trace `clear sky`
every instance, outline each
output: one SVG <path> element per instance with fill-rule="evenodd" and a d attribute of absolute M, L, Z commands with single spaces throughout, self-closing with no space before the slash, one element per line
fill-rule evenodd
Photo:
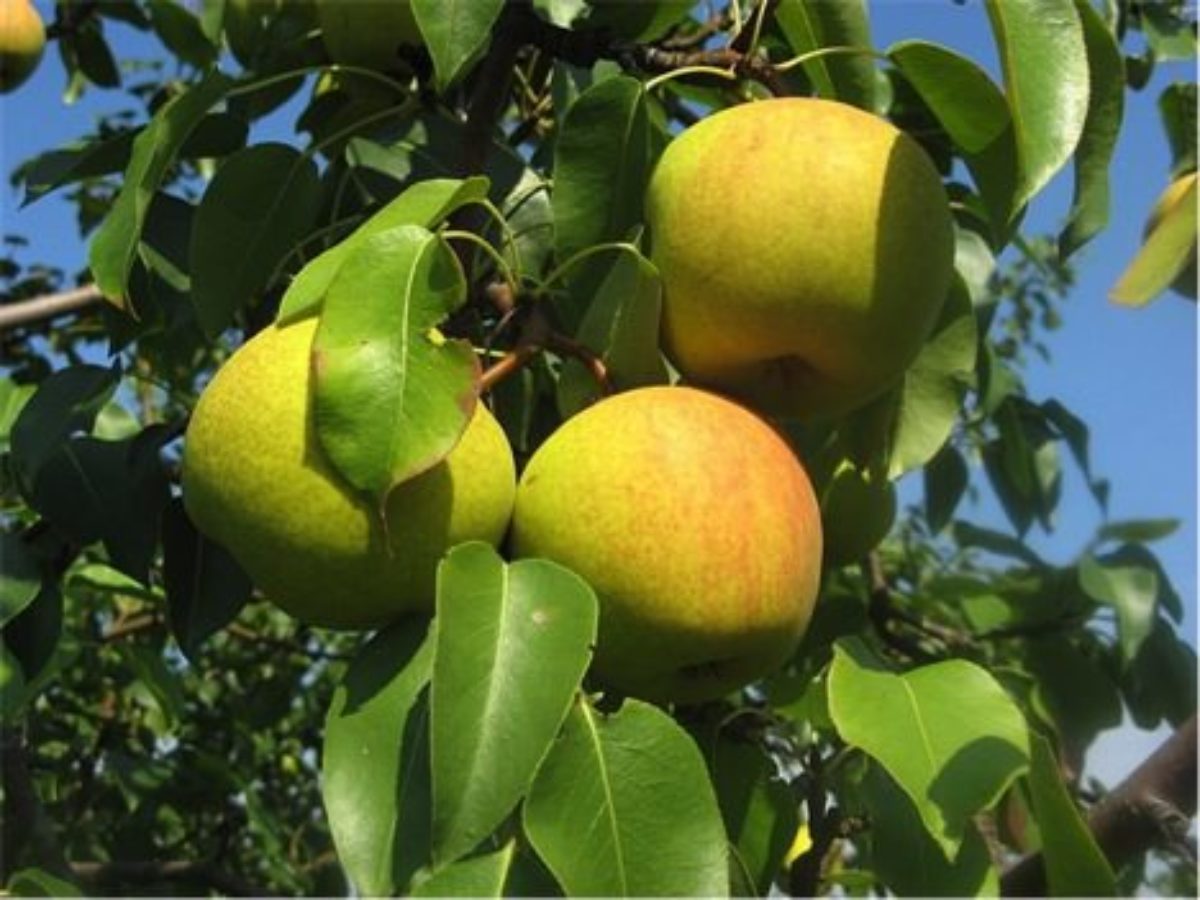
<path fill-rule="evenodd" d="M 1197 306 L 1170 293 L 1141 311 L 1112 305 L 1105 297 L 1139 243 L 1144 219 L 1167 179 L 1169 156 L 1155 104 L 1162 87 L 1174 80 L 1195 80 L 1192 63 L 1161 64 L 1151 84 L 1138 94 L 1127 94 L 1126 119 L 1112 172 L 1113 219 L 1108 229 L 1077 256 L 1077 285 L 1063 307 L 1064 327 L 1050 335 L 1051 362 L 1032 365 L 1025 383 L 1034 401 L 1057 397 L 1090 426 L 1093 472 L 1112 481 L 1111 514 L 1114 519 L 1172 517 L 1183 521 L 1178 533 L 1154 545 L 1188 610 L 1183 628 L 1195 644 L 1197 579 Z M 120 107 L 121 97 L 92 88 L 73 108 L 62 107 L 64 76 L 53 45 L 40 69 L 23 88 L 0 99 L 3 172 L 31 155 L 65 143 L 87 131 L 98 112 Z M 881 49 L 900 39 L 919 38 L 944 44 L 980 62 L 999 80 L 995 51 L 982 3 L 945 0 L 877 0 L 871 4 L 874 43 Z M 85 254 L 70 206 L 51 196 L 21 211 L 19 198 L 7 183 L 0 191 L 0 231 L 21 233 L 33 241 L 23 260 L 55 263 L 71 274 L 84 266 Z M 1052 534 L 1032 533 L 1035 547 L 1051 560 L 1066 562 L 1078 554 L 1098 526 L 1098 512 L 1069 459 L 1064 455 L 1065 484 L 1058 525 Z M 1107 781 L 1122 775 L 1159 739 L 1126 733 L 1104 741 L 1091 758 L 1094 771 Z M 1070 168 L 1036 199 L 1025 223 L 1029 234 L 1056 232 L 1071 204 Z M 1010 527 L 986 490 L 976 508 L 959 511 L 977 522 L 1006 530 Z M 108 25 L 119 55 L 153 52 L 152 45 L 125 27 Z M 911 500 L 919 497 L 919 479 L 910 476 L 902 494 Z M 47 21 L 53 17 L 49 0 L 36 0 Z"/>

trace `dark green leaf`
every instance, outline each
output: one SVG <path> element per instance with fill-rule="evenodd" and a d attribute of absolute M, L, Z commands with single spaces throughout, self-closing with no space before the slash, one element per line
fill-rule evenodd
<path fill-rule="evenodd" d="M 568 109 L 555 146 L 553 203 L 556 249 L 560 263 L 584 249 L 600 243 L 624 239 L 643 219 L 643 201 L 652 165 L 646 94 L 640 82 L 630 77 L 622 76 L 603 81 L 586 90 Z"/>
<path fill-rule="evenodd" d="M 95 85 L 106 88 L 118 87 L 121 83 L 121 76 L 115 60 L 101 30 L 95 22 L 86 22 L 83 26 L 70 32 L 65 36 L 66 44 L 63 48 L 64 54 L 73 57 L 80 71 Z"/>
<path fill-rule="evenodd" d="M 184 654 L 194 662 L 202 642 L 234 619 L 250 597 L 253 587 L 248 577 L 224 548 L 201 535 L 186 516 L 181 500 L 175 499 L 164 511 L 162 531 L 164 577 L 171 631 Z"/>
<path fill-rule="evenodd" d="M 1147 519 L 1143 520 L 1132 520 L 1108 523 L 1102 526 L 1097 533 L 1097 541 L 1132 542 L 1150 542 L 1167 537 L 1176 532 L 1182 523 L 1177 519 Z"/>
<path fill-rule="evenodd" d="M 833 3 L 822 0 L 782 0 L 775 7 L 775 18 L 793 54 L 799 55 L 829 47 L 853 47 L 868 51 L 872 50 L 867 5 L 863 0 L 849 0 Z M 848 103 L 874 112 L 876 78 L 873 58 L 864 53 L 819 57 L 805 64 L 804 70 L 815 86 L 819 96 Z"/>
<path fill-rule="evenodd" d="M 182 145 L 179 152 L 182 158 L 190 159 L 220 157 L 226 156 L 245 146 L 249 133 L 249 126 L 243 118 L 227 112 L 217 112 L 204 116 Z"/>
<path fill-rule="evenodd" d="M 1090 434 L 1086 424 L 1055 399 L 1041 403 L 1040 409 L 1045 421 L 1051 424 L 1066 443 L 1086 479 L 1089 489 L 1103 511 L 1106 507 L 1107 493 L 1103 483 L 1096 480 L 1091 470 L 1089 450 Z"/>
<path fill-rule="evenodd" d="M 1196 26 L 1193 6 L 1190 16 L 1185 13 L 1185 7 L 1177 4 L 1173 10 L 1169 4 L 1146 3 L 1138 6 L 1141 27 L 1157 60 L 1193 60 L 1196 56 L 1197 49 Z"/>
<path fill-rule="evenodd" d="M 1031 549 L 1019 540 L 1011 536 L 962 521 L 956 521 L 953 526 L 953 537 L 960 546 L 980 548 L 992 553 L 1017 559 L 1036 567 L 1045 565 L 1044 561 Z"/>
<path fill-rule="evenodd" d="M 31 603 L 24 608 L 20 614 L 4 625 L 2 634 L 5 647 L 18 662 L 22 681 L 27 688 L 42 674 L 52 660 L 58 647 L 62 632 L 63 610 L 63 597 L 57 585 L 46 584 Z"/>
<path fill-rule="evenodd" d="M 690 0 L 657 0 L 631 3 L 626 0 L 559 0 L 559 5 L 568 8 L 589 8 L 586 24 L 590 27 L 603 29 L 628 40 L 646 42 L 660 38 L 674 25 L 686 18 L 688 13 L 696 4 Z M 563 15 L 566 20 L 563 25 L 570 25 L 570 19 Z"/>
<path fill-rule="evenodd" d="M 42 581 L 42 567 L 39 559 L 19 533 L 0 532 L 0 627 L 6 624 L 25 609 L 35 598 L 41 589 Z"/>
<path fill-rule="evenodd" d="M 669 715 L 646 703 L 628 699 L 618 713 L 604 717 L 582 698 L 568 717 L 563 733 L 543 762 L 524 806 L 524 826 L 530 842 L 568 895 L 639 896 L 727 896 L 729 888 L 725 838 L 719 808 L 700 752 Z"/>
<path fill-rule="evenodd" d="M 71 434 L 90 430 L 101 408 L 108 403 L 119 382 L 119 370 L 90 365 L 75 365 L 55 372 L 38 385 L 37 391 L 23 406 L 12 427 L 11 444 L 14 464 L 22 479 L 25 491 L 31 491 L 39 471 Z"/>
<path fill-rule="evenodd" d="M 487 49 L 492 28 L 503 10 L 505 0 L 412 0 L 413 11 L 426 46 L 433 60 L 436 84 L 439 91 L 444 91 L 461 76 Z"/>
<path fill-rule="evenodd" d="M 39 868 L 26 868 L 13 873 L 4 889 L 11 895 L 18 897 L 74 897 L 83 896 L 79 886 L 72 882 Z"/>
<path fill-rule="evenodd" d="M 924 469 L 924 503 L 926 519 L 931 532 L 938 533 L 948 525 L 968 485 L 969 473 L 966 462 L 959 451 L 951 444 L 946 444 Z"/>
<path fill-rule="evenodd" d="M 454 448 L 470 420 L 476 404 L 479 364 L 468 342 L 443 338 L 435 327 L 465 300 L 466 286 L 458 260 L 443 239 L 418 226 L 405 225 L 374 235 L 356 246 L 332 282 L 313 344 L 315 420 L 319 441 L 339 473 L 353 486 L 371 495 L 381 511 L 392 488 L 432 467 Z"/>
<path fill-rule="evenodd" d="M 479 898 L 504 896 L 504 888 L 513 859 L 515 845 L 511 841 L 500 850 L 454 863 L 433 874 L 430 878 L 415 885 L 410 895 L 416 897 L 470 897 Z"/>
<path fill-rule="evenodd" d="M 1032 742 L 1032 766 L 1028 777 L 1033 809 L 1042 839 L 1041 855 L 1044 862 L 1049 896 L 1113 897 L 1119 895 L 1111 867 L 1084 821 L 1061 778 L 1058 764 L 1051 746 L 1042 736 L 1034 735 Z"/>
<path fill-rule="evenodd" d="M 920 667 L 902 675 L 889 671 L 859 639 L 838 642 L 828 680 L 829 711 L 843 740 L 864 750 L 882 765 L 915 804 L 922 822 L 950 862 L 958 856 L 973 815 L 993 805 L 1012 781 L 1028 766 L 1029 753 L 1027 727 L 1019 709 L 987 671 L 964 660 L 953 660 Z"/>
<path fill-rule="evenodd" d="M 1110 197 L 1108 172 L 1122 122 L 1125 86 L 1123 58 L 1114 36 L 1089 0 L 1075 0 L 1076 9 L 1082 22 L 1087 54 L 1089 77 L 1088 113 L 1074 160 L 1075 185 L 1073 205 L 1066 225 L 1058 237 L 1059 256 L 1065 259 L 1085 244 L 1106 226 L 1109 216 Z"/>
<path fill-rule="evenodd" d="M 280 324 L 287 324 L 315 313 L 319 308 L 340 268 L 361 244 L 373 236 L 403 225 L 416 225 L 431 229 L 456 210 L 466 205 L 479 202 L 487 196 L 489 184 L 486 178 L 475 177 L 464 180 L 434 179 L 417 182 L 377 212 L 346 239 L 325 251 L 307 264 L 297 275 L 283 297 L 278 318 Z"/>
<path fill-rule="evenodd" d="M 1195 82 L 1175 82 L 1164 89 L 1159 97 L 1158 106 L 1164 129 L 1171 149 L 1172 159 L 1172 177 L 1177 178 L 1188 172 L 1195 171 L 1197 167 L 1197 86 Z"/>
<path fill-rule="evenodd" d="M 339 859 L 362 895 L 390 895 L 399 892 L 429 859 L 431 802 L 428 754 L 428 709 L 423 697 L 432 667 L 433 643 L 423 624 L 411 619 L 379 633 L 361 650 L 337 688 L 325 723 L 322 796 Z"/>
<path fill-rule="evenodd" d="M 259 296 L 295 244 L 313 227 L 322 201 L 320 181 L 313 161 L 287 145 L 264 142 L 242 150 L 227 158 L 211 182 L 195 214 L 190 247 L 191 295 L 202 330 L 213 339 L 229 326 L 236 312 Z"/>
<path fill-rule="evenodd" d="M 452 862 L 473 850 L 508 814 L 526 792 L 539 764 L 559 729 L 590 660 L 596 636 L 597 604 L 590 586 L 568 570 L 546 560 L 523 560 L 508 566 L 488 544 L 473 542 L 451 550 L 438 570 L 437 637 L 431 692 L 434 860 L 439 865 Z"/>
<path fill-rule="evenodd" d="M 1123 659 L 1128 664 L 1136 657 L 1144 641 L 1154 628 L 1158 591 L 1158 574 L 1155 566 L 1146 558 L 1150 555 L 1144 548 L 1131 544 L 1103 556 L 1085 555 L 1078 565 L 1079 584 L 1087 594 L 1099 602 L 1114 607 L 1118 618 L 1118 637 Z"/>
<path fill-rule="evenodd" d="M 171 0 L 148 0 L 148 10 L 152 27 L 168 50 L 185 62 L 199 69 L 205 69 L 217 59 L 217 49 L 207 38 L 198 19 L 183 6 Z"/>
<path fill-rule="evenodd" d="M 1072 0 L 987 0 L 987 8 L 1004 75 L 1005 88 L 1012 114 L 1020 164 L 1020 184 L 1015 196 L 1014 212 L 1030 200 L 1070 158 L 1081 136 L 1088 111 L 1089 79 L 1087 51 L 1079 15 Z"/>
<path fill-rule="evenodd" d="M 1122 688 L 1129 711 L 1136 724 L 1143 729 L 1152 729 L 1164 721 L 1177 728 L 1197 711 L 1197 659 L 1195 649 L 1175 635 L 1167 622 L 1160 618 L 1155 623 L 1152 631 L 1132 664 L 1122 674 Z"/>
<path fill-rule="evenodd" d="M 1035 696 L 1052 718 L 1066 746 L 1074 752 L 1087 748 L 1101 731 L 1119 726 L 1122 720 L 1122 708 L 1116 684 L 1101 662 L 1083 650 L 1087 643 L 1064 635 L 1048 633 L 1026 638 L 1022 655 L 1023 666 L 1035 679 L 1034 688 Z"/>
<path fill-rule="evenodd" d="M 109 300 L 129 312 L 128 279 L 136 257 L 142 230 L 151 200 L 176 160 L 177 153 L 187 137 L 210 109 L 225 96 L 235 82 L 215 69 L 190 89 L 164 104 L 134 142 L 132 155 L 120 192 L 92 241 L 89 250 L 89 263 L 97 285 Z"/>

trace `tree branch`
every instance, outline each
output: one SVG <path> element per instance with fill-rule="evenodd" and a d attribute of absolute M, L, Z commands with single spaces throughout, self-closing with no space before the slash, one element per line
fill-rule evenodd
<path fill-rule="evenodd" d="M 1099 846 L 1115 869 L 1146 850 L 1173 842 L 1186 833 L 1196 809 L 1197 779 L 1197 720 L 1195 714 L 1124 781 L 1093 808 L 1087 818 L 1087 823 Z M 1006 871 L 1001 880 L 1001 892 L 1007 896 L 1043 896 L 1047 889 L 1046 873 L 1041 854 L 1033 854 L 1020 860 Z"/>
<path fill-rule="evenodd" d="M 229 896 L 271 896 L 270 892 L 218 867 L 211 861 L 172 860 L 168 861 L 119 861 L 102 862 L 71 862 L 70 868 L 75 877 L 90 884 L 114 887 L 131 883 L 145 885 L 166 881 L 181 882 L 199 882 Z"/>
<path fill-rule="evenodd" d="M 32 324 L 77 312 L 103 300 L 103 295 L 93 283 L 58 293 L 42 295 L 26 300 L 0 305 L 0 332 Z"/>

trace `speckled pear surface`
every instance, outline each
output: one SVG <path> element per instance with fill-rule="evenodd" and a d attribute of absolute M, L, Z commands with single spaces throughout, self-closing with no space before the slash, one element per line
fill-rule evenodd
<path fill-rule="evenodd" d="M 457 447 L 440 464 L 393 490 L 387 502 L 387 536 L 369 502 L 345 486 L 328 463 L 319 446 L 310 410 L 309 354 L 316 328 L 315 318 L 283 328 L 272 327 L 262 331 L 231 356 L 201 396 L 186 434 L 183 464 L 183 496 L 187 512 L 201 532 L 230 550 L 268 598 L 295 616 L 313 624 L 341 628 L 375 627 L 407 611 L 433 609 L 436 565 L 445 551 L 459 542 L 476 539 L 498 544 L 507 528 L 515 493 L 515 471 L 510 447 L 500 426 L 481 404 Z"/>
<path fill-rule="evenodd" d="M 26 81 L 36 68 L 42 57 L 46 40 L 45 26 L 41 16 L 30 0 L 0 0 L 0 93 L 10 92 Z"/>
<path fill-rule="evenodd" d="M 590 582 L 600 597 L 600 629 L 593 671 L 602 681 L 629 694 L 656 701 L 694 702 L 718 697 L 778 668 L 793 652 L 808 623 L 818 588 L 822 548 L 819 513 L 808 478 L 792 451 L 770 426 L 743 407 L 709 393 L 683 387 L 652 387 L 612 396 L 569 419 L 538 449 L 521 476 L 513 522 L 513 548 L 516 556 L 549 558 L 573 569 Z"/>
<path fill-rule="evenodd" d="M 953 273 L 954 234 L 946 196 L 934 165 L 915 141 L 882 119 L 841 103 L 805 98 L 783 98 L 745 104 L 715 113 L 687 130 L 669 145 L 652 176 L 647 202 L 653 259 L 664 279 L 664 336 L 667 353 L 688 382 L 728 392 L 767 414 L 810 420 L 840 416 L 886 390 L 913 360 L 936 321 Z"/>

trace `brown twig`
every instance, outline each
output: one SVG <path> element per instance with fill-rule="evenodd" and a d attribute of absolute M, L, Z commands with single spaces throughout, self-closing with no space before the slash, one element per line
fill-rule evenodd
<path fill-rule="evenodd" d="M 1087 817 L 1088 827 L 1114 869 L 1151 848 L 1171 844 L 1187 833 L 1191 817 L 1195 814 L 1197 793 L 1197 719 L 1194 715 L 1093 809 Z M 1005 896 L 1043 896 L 1047 890 L 1047 878 L 1041 854 L 1033 854 L 1018 861 L 1002 875 L 1001 890 Z"/>
<path fill-rule="evenodd" d="M 103 295 L 93 283 L 66 291 L 38 296 L 26 300 L 0 305 L 0 332 L 29 325 L 78 312 L 103 300 Z"/>

